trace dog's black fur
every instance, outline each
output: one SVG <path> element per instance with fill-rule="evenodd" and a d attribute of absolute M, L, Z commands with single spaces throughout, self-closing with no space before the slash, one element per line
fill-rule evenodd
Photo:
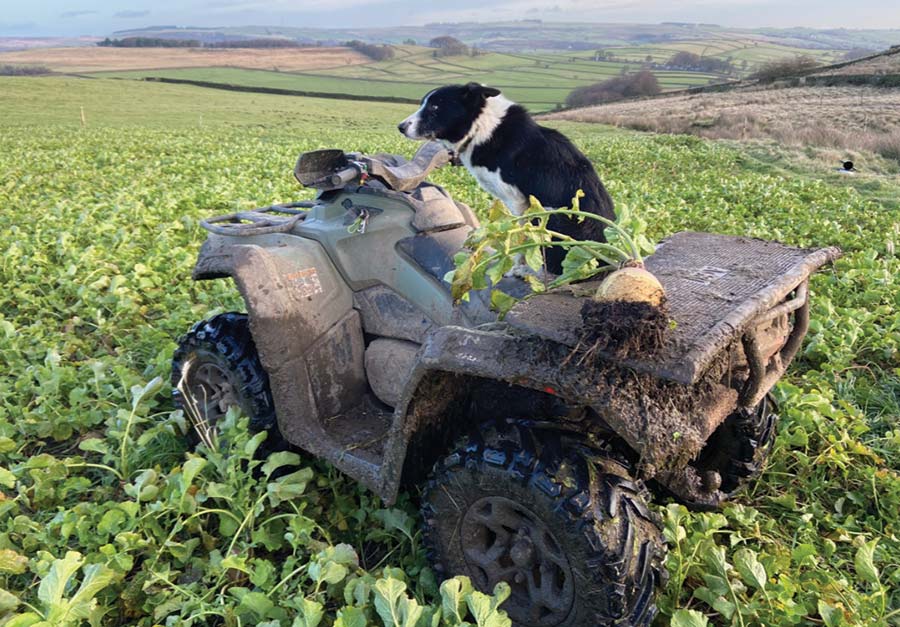
<path fill-rule="evenodd" d="M 440 140 L 458 152 L 464 164 L 474 173 L 483 167 L 490 173 L 500 173 L 498 180 L 518 190 L 524 200 L 518 199 L 519 207 L 508 207 L 517 214 L 527 207 L 528 196 L 534 196 L 547 208 L 569 208 L 578 189 L 585 193 L 579 204 L 582 211 L 595 213 L 611 220 L 615 219 L 613 202 L 588 159 L 561 132 L 538 125 L 523 107 L 503 99 L 501 104 L 492 104 L 489 99 L 500 97 L 500 91 L 474 83 L 439 88 L 426 95 L 419 110 L 399 125 L 400 131 L 411 138 Z M 604 227 L 599 221 L 587 219 L 580 223 L 566 216 L 551 216 L 548 225 L 550 229 L 580 240 L 604 241 Z M 559 275 L 566 249 L 551 246 L 547 251 L 547 271 Z M 499 122 L 487 133 L 478 133 L 479 125 L 490 127 L 497 118 Z"/>

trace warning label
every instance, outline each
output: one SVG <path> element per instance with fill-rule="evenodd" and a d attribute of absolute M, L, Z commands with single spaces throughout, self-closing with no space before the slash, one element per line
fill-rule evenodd
<path fill-rule="evenodd" d="M 311 297 L 324 291 L 321 284 L 317 271 L 315 267 L 308 268 L 285 275 L 285 277 L 294 287 L 301 298 Z"/>

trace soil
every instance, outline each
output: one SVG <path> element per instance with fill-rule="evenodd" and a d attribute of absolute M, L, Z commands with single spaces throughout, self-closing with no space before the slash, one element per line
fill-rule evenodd
<path fill-rule="evenodd" d="M 644 303 L 618 301 L 600 302 L 588 299 L 583 303 L 581 310 L 584 333 L 581 343 L 581 350 L 587 359 L 598 351 L 622 358 L 634 353 L 648 354 L 658 351 L 664 345 L 669 324 L 668 311 L 665 299 L 659 307 Z"/>

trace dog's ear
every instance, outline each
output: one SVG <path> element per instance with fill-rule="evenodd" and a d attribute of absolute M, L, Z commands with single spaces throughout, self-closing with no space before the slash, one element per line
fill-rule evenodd
<path fill-rule="evenodd" d="M 485 99 L 501 94 L 500 90 L 493 88 L 487 87 L 476 82 L 470 82 L 464 86 L 466 98 L 478 98 Z"/>

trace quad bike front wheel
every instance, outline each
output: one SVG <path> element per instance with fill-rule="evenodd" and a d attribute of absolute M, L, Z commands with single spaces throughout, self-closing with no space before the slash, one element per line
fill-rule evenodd
<path fill-rule="evenodd" d="M 261 363 L 250 330 L 247 314 L 228 312 L 199 322 L 179 340 L 179 344 L 173 356 L 172 375 L 173 399 L 176 407 L 182 409 L 192 424 L 193 430 L 189 436 L 193 444 L 200 441 L 210 444 L 217 422 L 235 405 L 248 417 L 251 432 L 268 431 L 265 449 L 276 451 L 282 441 L 278 428 L 267 374 Z"/>
<path fill-rule="evenodd" d="M 647 627 L 656 615 L 654 600 L 657 587 L 663 582 L 665 545 L 655 517 L 645 505 L 645 490 L 629 476 L 627 468 L 610 454 L 564 445 L 558 437 L 541 432 L 538 437 L 523 423 L 507 422 L 487 426 L 436 465 L 423 496 L 423 519 L 425 540 L 432 563 L 441 576 L 467 575 L 478 590 L 489 592 L 502 580 L 510 585 L 512 594 L 503 606 L 515 625 L 523 627 L 550 627 L 584 625 Z"/>
<path fill-rule="evenodd" d="M 767 395 L 753 410 L 739 410 L 728 416 L 712 435 L 698 458 L 693 464 L 701 475 L 716 473 L 716 479 L 720 484 L 719 490 L 727 496 L 732 496 L 741 491 L 762 473 L 775 439 L 778 418 L 774 399 Z"/>

